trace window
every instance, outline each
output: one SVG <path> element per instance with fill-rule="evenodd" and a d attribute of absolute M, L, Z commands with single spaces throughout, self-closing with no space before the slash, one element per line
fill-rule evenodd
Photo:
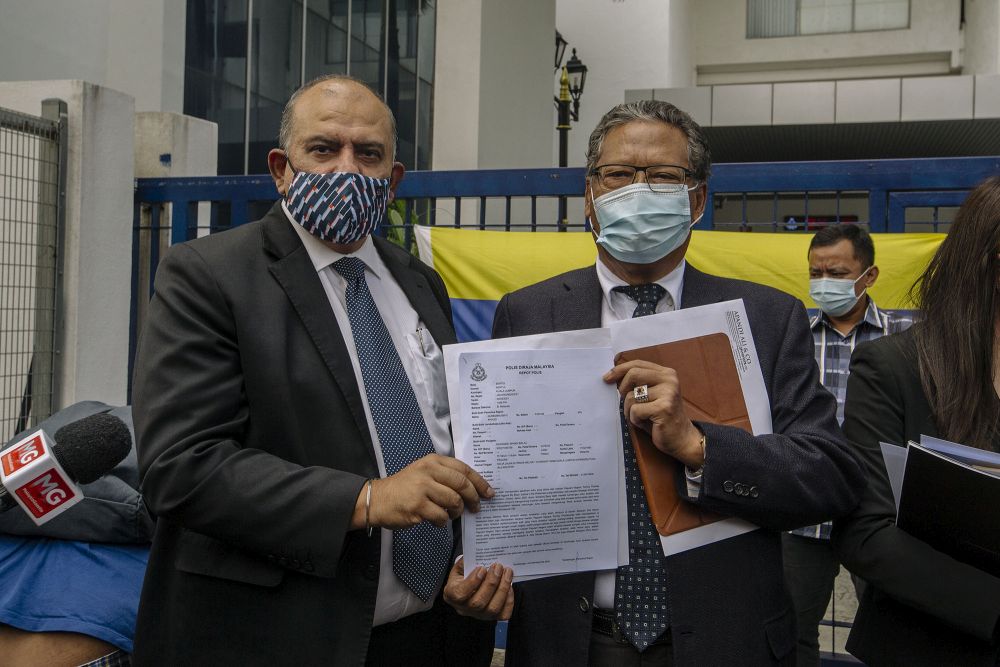
<path fill-rule="evenodd" d="M 822 34 L 909 28 L 910 0 L 747 0 L 747 38 L 756 38 Z"/>
<path fill-rule="evenodd" d="M 219 130 L 218 174 L 265 173 L 266 155 L 276 144 L 281 112 L 288 97 L 301 83 L 326 73 L 345 73 L 365 81 L 384 97 L 396 116 L 399 138 L 397 157 L 409 168 L 428 169 L 431 162 L 436 0 L 187 0 L 185 95 L 184 113 L 217 122 Z"/>

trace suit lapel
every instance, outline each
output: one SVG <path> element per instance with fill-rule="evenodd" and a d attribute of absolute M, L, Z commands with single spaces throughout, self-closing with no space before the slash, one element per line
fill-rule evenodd
<path fill-rule="evenodd" d="M 284 291 L 344 396 L 360 433 L 369 446 L 373 464 L 377 464 L 359 389 L 347 347 L 325 291 L 304 247 L 281 209 L 277 206 L 265 217 L 263 226 L 264 248 L 274 259 L 268 268 Z"/>
<path fill-rule="evenodd" d="M 602 294 L 595 267 L 591 266 L 568 273 L 563 280 L 564 294 L 557 294 L 552 301 L 552 331 L 566 331 L 601 327 L 601 316 Z"/>
<path fill-rule="evenodd" d="M 712 287 L 711 277 L 695 268 L 688 262 L 685 267 L 684 279 L 681 302 L 682 309 L 715 303 L 724 300 L 724 296 Z"/>
<path fill-rule="evenodd" d="M 382 239 L 373 238 L 376 249 L 416 312 L 439 346 L 456 342 L 454 331 L 424 274 L 410 267 L 411 256 Z"/>

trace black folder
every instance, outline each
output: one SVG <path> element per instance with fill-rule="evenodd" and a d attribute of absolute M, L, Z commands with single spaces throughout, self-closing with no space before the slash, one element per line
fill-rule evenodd
<path fill-rule="evenodd" d="M 898 527 L 955 559 L 980 569 L 994 576 L 1000 577 L 1000 477 L 957 461 L 910 442 L 905 466 L 896 523 Z"/>

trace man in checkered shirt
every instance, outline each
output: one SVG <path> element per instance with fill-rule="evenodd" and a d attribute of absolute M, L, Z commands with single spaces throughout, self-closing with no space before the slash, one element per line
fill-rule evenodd
<path fill-rule="evenodd" d="M 838 422 L 843 423 L 844 404 L 851 355 L 856 345 L 907 329 L 912 323 L 910 316 L 879 309 L 866 291 L 877 281 L 879 271 L 874 262 L 874 243 L 866 229 L 850 224 L 839 224 L 823 228 L 811 240 L 808 255 L 811 296 L 820 310 L 810 321 L 815 341 L 815 355 L 823 385 L 836 397 Z M 796 610 L 799 636 L 797 643 L 799 666 L 819 664 L 818 626 L 829 603 L 840 564 L 829 542 L 831 523 L 827 523 L 794 530 L 783 536 L 783 552 L 787 584 Z"/>

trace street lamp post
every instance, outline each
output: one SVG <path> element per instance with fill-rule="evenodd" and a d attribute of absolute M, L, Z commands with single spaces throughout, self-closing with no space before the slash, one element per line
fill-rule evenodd
<path fill-rule="evenodd" d="M 557 114 L 557 123 L 556 128 L 559 134 L 559 167 L 568 167 L 568 133 L 571 128 L 570 121 L 579 121 L 579 106 L 585 83 L 587 68 L 579 59 L 574 48 L 570 59 L 562 69 L 560 76 L 560 89 L 559 96 L 554 98 Z M 568 227 L 567 210 L 567 200 L 565 196 L 560 196 L 558 204 L 558 231 L 566 231 Z M 565 49 L 565 42 L 561 40 L 561 35 L 557 34 L 557 63 L 561 61 L 560 40 Z"/>
<path fill-rule="evenodd" d="M 572 100 L 569 87 L 569 79 L 566 67 L 564 65 L 560 77 L 560 93 L 556 101 L 558 111 L 556 128 L 559 133 L 559 167 L 568 167 L 568 133 L 571 128 L 570 122 L 571 116 L 570 104 Z M 560 198 L 560 205 L 559 220 L 565 223 L 565 198 Z"/>

